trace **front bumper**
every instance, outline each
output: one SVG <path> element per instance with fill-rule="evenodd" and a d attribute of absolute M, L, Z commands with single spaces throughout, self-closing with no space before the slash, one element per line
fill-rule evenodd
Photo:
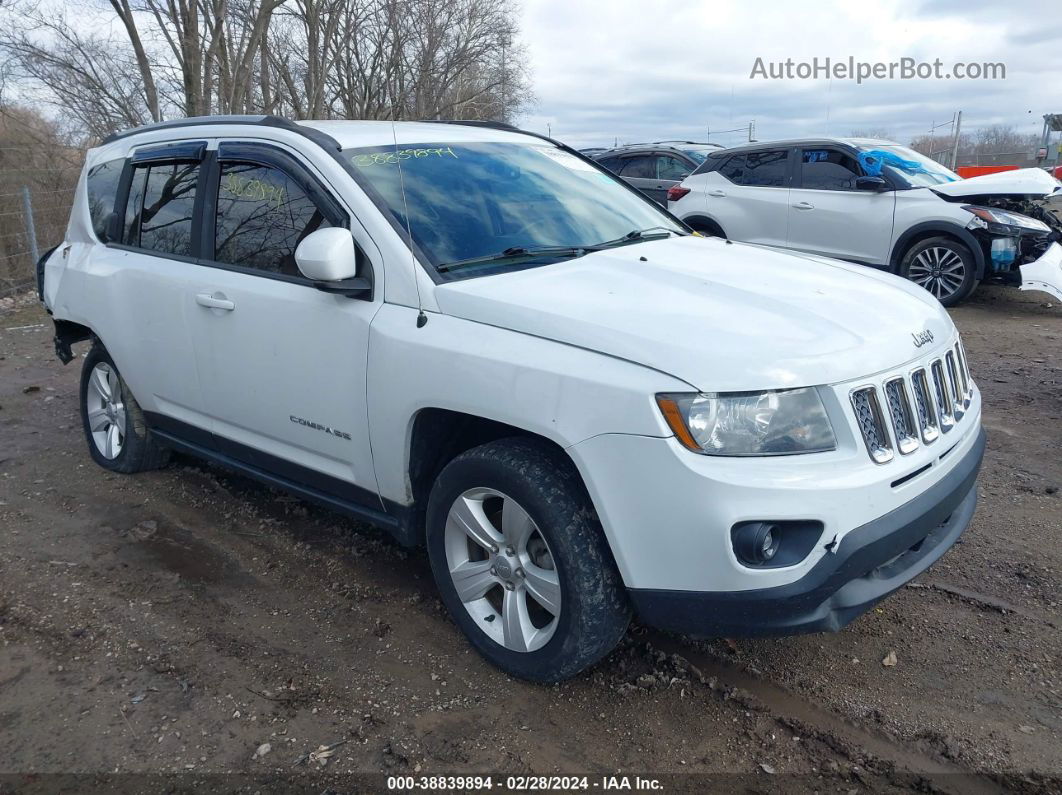
<path fill-rule="evenodd" d="M 837 630 L 934 564 L 956 541 L 973 517 L 977 498 L 976 480 L 985 451 L 985 432 L 980 430 L 976 439 L 946 476 L 915 498 L 844 536 L 832 553 L 826 555 L 799 580 L 775 587 L 725 592 L 705 592 L 630 588 L 628 592 L 641 621 L 656 627 L 698 637 L 774 635 Z"/>
<path fill-rule="evenodd" d="M 1057 243 L 1052 243 L 1041 257 L 1035 261 L 1021 266 L 1020 271 L 1022 282 L 1019 289 L 1042 291 L 1054 296 L 1057 300 L 1062 300 L 1062 247 Z"/>

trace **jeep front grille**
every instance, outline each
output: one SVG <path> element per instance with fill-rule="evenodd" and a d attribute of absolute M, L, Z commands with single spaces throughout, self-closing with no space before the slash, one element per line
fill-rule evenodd
<path fill-rule="evenodd" d="M 882 414 L 876 388 L 871 386 L 857 389 L 852 392 L 851 399 L 859 427 L 869 454 L 876 463 L 885 464 L 893 458 L 890 438 Z"/>
<path fill-rule="evenodd" d="M 906 455 L 914 451 L 918 445 L 918 437 L 914 422 L 913 414 L 905 382 L 903 377 L 896 377 L 885 382 L 885 393 L 898 450 L 901 454 Z"/>
<path fill-rule="evenodd" d="M 958 367 L 962 383 L 963 402 L 964 408 L 968 408 L 970 404 L 972 396 L 972 383 L 966 359 L 965 351 L 962 345 L 961 341 L 956 343 L 955 349 Z"/>
<path fill-rule="evenodd" d="M 919 426 L 923 442 L 928 445 L 939 438 L 940 430 L 934 402 L 930 391 L 926 369 L 920 368 L 912 374 L 912 384 L 918 416 Z"/>
<path fill-rule="evenodd" d="M 952 405 L 943 365 L 942 360 L 936 359 L 931 366 L 937 414 L 940 419 L 941 430 L 945 433 L 949 432 L 955 423 Z"/>
<path fill-rule="evenodd" d="M 964 397 L 964 390 L 962 387 L 956 361 L 955 353 L 953 350 L 947 352 L 945 356 L 945 365 L 952 404 L 952 410 L 955 421 L 959 421 L 965 412 Z"/>
<path fill-rule="evenodd" d="M 892 373 L 880 381 L 859 386 L 849 393 L 859 432 L 870 456 L 876 463 L 885 464 L 893 460 L 897 451 L 902 457 L 914 453 L 919 447 L 933 444 L 941 435 L 949 432 L 960 422 L 971 406 L 974 389 L 961 340 L 934 358 L 925 360 L 905 373 Z"/>

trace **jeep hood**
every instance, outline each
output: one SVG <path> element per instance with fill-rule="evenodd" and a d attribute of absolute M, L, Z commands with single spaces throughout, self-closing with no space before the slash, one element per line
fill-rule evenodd
<path fill-rule="evenodd" d="M 626 246 L 540 267 L 441 284 L 434 292 L 442 313 L 596 351 L 667 373 L 702 391 L 738 391 L 840 383 L 893 368 L 948 342 L 955 327 L 939 303 L 921 288 L 889 274 L 832 260 L 709 238 L 684 236 Z M 913 336 L 929 330 L 935 340 L 930 347 L 917 348 Z"/>
<path fill-rule="evenodd" d="M 1043 197 L 1062 192 L 1062 183 L 1040 168 L 1027 168 L 984 175 L 933 186 L 929 189 L 943 196 L 950 198 L 972 198 L 990 196 L 1017 195 Z"/>

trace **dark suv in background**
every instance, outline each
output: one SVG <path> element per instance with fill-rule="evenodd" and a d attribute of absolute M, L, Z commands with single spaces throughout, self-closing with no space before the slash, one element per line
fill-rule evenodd
<path fill-rule="evenodd" d="M 670 140 L 648 143 L 632 144 L 599 152 L 588 152 L 589 156 L 659 203 L 667 206 L 667 190 L 682 181 L 700 165 L 711 152 L 721 149 L 721 145 L 689 141 Z"/>

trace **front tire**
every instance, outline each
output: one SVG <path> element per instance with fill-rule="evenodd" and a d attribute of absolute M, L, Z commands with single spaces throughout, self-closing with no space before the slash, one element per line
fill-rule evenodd
<path fill-rule="evenodd" d="M 168 462 L 170 452 L 158 444 L 150 433 L 141 409 L 105 348 L 97 341 L 84 359 L 80 388 L 80 407 L 83 426 L 90 454 L 95 462 L 107 470 L 127 474 L 160 468 Z"/>
<path fill-rule="evenodd" d="M 967 246 L 951 238 L 940 236 L 920 241 L 907 250 L 901 262 L 900 275 L 918 284 L 928 291 L 946 307 L 953 307 L 965 300 L 977 286 L 975 258 Z"/>
<path fill-rule="evenodd" d="M 613 649 L 628 628 L 630 612 L 623 585 L 578 473 L 563 454 L 534 439 L 512 438 L 489 443 L 461 454 L 445 467 L 434 484 L 427 507 L 427 547 L 432 570 L 445 606 L 475 648 L 490 662 L 515 677 L 537 682 L 556 682 L 572 676 L 601 659 Z"/>

